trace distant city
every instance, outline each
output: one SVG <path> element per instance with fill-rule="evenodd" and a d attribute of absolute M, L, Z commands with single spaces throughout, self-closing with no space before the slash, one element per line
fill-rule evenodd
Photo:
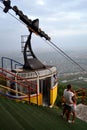
<path fill-rule="evenodd" d="M 81 67 L 82 65 L 82 69 L 83 67 L 85 71 L 82 71 L 81 68 L 69 60 L 64 57 L 64 56 L 59 53 L 59 55 L 57 52 L 53 51 L 47 51 L 41 52 L 37 52 L 37 49 L 35 53 L 38 58 L 43 64 L 48 65 L 52 65 L 57 67 L 59 81 L 62 81 L 62 83 L 73 82 L 71 83 L 76 83 L 78 80 L 79 85 L 81 85 L 82 87 L 82 85 L 87 87 L 86 85 L 87 81 L 87 54 L 85 50 L 85 52 L 79 51 L 66 51 L 66 52 L 76 63 L 80 64 Z M 14 52 L 16 51 L 7 53 L 6 52 L 0 53 L 0 58 L 3 57 L 8 57 L 13 59 L 23 64 L 24 61 L 22 52 Z M 6 67 L 7 69 L 9 65 L 8 63 L 4 65 L 6 65 Z M 1 67 L 1 63 L 0 61 L 0 65 Z"/>
<path fill-rule="evenodd" d="M 81 68 L 71 61 L 69 61 L 71 60 L 64 57 L 64 56 L 59 53 L 58 53 L 54 51 L 37 52 L 36 50 L 35 54 L 37 57 L 43 64 L 48 65 L 53 65 L 57 67 L 57 70 L 59 74 L 69 73 L 82 72 Z M 83 70 L 87 70 L 87 54 L 86 52 L 74 51 L 66 51 L 67 56 L 68 55 L 77 63 L 83 68 L 85 69 Z M 0 58 L 3 57 L 8 57 L 13 59 L 21 63 L 23 63 L 23 56 L 22 52 L 12 51 L 14 52 L 5 53 L 7 52 L 0 53 Z M 0 65 L 1 67 L 1 62 Z"/>

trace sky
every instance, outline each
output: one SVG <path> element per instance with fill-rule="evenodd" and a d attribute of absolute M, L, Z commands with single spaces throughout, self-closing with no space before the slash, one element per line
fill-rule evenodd
<path fill-rule="evenodd" d="M 39 18 L 39 27 L 46 33 L 51 37 L 51 41 L 57 45 L 59 47 L 64 50 L 68 49 L 69 50 L 86 50 L 87 48 L 87 0 L 11 0 L 11 6 L 17 5 L 16 6 L 21 10 L 22 10 L 25 15 L 27 15 L 29 19 L 33 20 L 37 18 Z M 0 52 L 1 51 L 11 51 L 16 50 L 21 51 L 21 35 L 27 35 L 29 34 L 28 30 L 25 25 L 20 22 L 7 13 L 6 15 L 0 7 Z M 33 48 L 39 50 L 46 50 L 51 49 L 47 46 L 49 45 L 39 37 L 33 34 L 33 38 L 32 42 L 34 42 L 34 44 L 32 44 Z M 9 12 L 19 19 L 19 17 L 11 10 L 9 10 Z M 2 3 L 0 3 L 0 6 L 3 7 L 4 7 Z"/>

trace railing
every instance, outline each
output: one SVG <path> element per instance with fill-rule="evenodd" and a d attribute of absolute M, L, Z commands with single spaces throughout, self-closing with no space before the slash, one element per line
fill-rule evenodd
<path fill-rule="evenodd" d="M 7 70 L 6 69 L 0 68 L 0 78 L 4 79 L 4 80 L 8 80 L 8 81 L 15 82 L 17 85 L 20 85 L 20 87 L 24 87 L 27 88 L 28 91 L 28 94 L 27 94 L 29 99 L 29 103 L 30 103 L 30 96 L 31 96 L 31 92 L 34 91 L 36 92 L 36 96 L 37 96 L 37 104 L 38 104 L 38 92 L 37 92 L 37 84 L 34 83 L 29 81 L 28 80 L 22 77 L 16 75 L 13 73 Z M 15 79 L 20 79 L 20 81 L 23 81 L 22 83 L 17 80 L 15 80 Z M 11 90 L 14 91 L 15 93 L 20 93 L 15 90 Z M 35 86 L 35 88 L 32 88 L 31 85 L 34 85 Z M 12 78 L 11 77 L 15 77 L 15 79 Z M 4 89 L 6 89 L 6 87 L 3 87 Z M 7 87 L 8 90 L 8 87 Z M 10 75 L 8 76 L 8 75 Z M 25 82 L 23 83 L 23 82 Z M 25 84 L 26 83 L 26 84 Z"/>
<path fill-rule="evenodd" d="M 4 68 L 4 64 L 5 60 L 7 60 L 11 63 L 9 64 L 10 70 L 15 69 L 18 67 L 16 66 L 21 66 L 22 68 L 23 64 L 21 64 L 21 63 L 14 60 L 10 58 L 6 57 L 2 57 L 1 60 L 1 64 L 3 69 Z"/>
<path fill-rule="evenodd" d="M 87 88 L 81 88 L 79 92 L 77 94 L 77 99 L 79 100 L 80 98 L 81 102 L 81 103 L 86 104 L 87 104 Z"/>
<path fill-rule="evenodd" d="M 28 96 L 27 95 L 23 93 L 12 89 L 7 86 L 1 85 L 0 84 L 0 88 L 2 88 L 6 90 L 14 92 L 20 94 L 24 96 Z"/>

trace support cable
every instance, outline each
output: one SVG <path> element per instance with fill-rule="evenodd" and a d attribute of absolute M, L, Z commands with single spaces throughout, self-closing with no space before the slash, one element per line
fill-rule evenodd
<path fill-rule="evenodd" d="M 55 47 L 55 49 L 60 51 L 61 53 L 62 55 L 63 53 L 63 56 L 73 63 L 77 65 L 82 71 L 86 71 L 82 66 L 73 59 L 61 49 L 51 41 L 49 41 L 51 45 Z"/>

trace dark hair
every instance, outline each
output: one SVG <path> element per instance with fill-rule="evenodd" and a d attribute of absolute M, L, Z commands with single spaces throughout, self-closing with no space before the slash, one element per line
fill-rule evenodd
<path fill-rule="evenodd" d="M 67 87 L 67 89 L 71 89 L 72 85 L 71 87 L 71 84 L 68 84 Z"/>
<path fill-rule="evenodd" d="M 15 82 L 13 82 L 9 85 L 14 86 L 15 84 Z"/>

